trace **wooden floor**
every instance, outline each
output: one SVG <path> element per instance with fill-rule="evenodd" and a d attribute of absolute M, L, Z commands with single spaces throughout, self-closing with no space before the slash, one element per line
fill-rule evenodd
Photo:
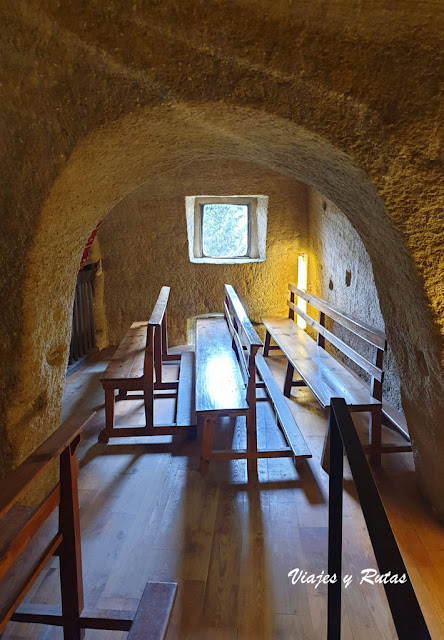
<path fill-rule="evenodd" d="M 246 461 L 213 462 L 205 480 L 198 474 L 199 441 L 158 438 L 154 444 L 117 439 L 106 445 L 97 442 L 97 436 L 104 423 L 103 394 L 98 381 L 111 352 L 103 352 L 67 380 L 64 401 L 65 416 L 83 407 L 99 410 L 81 445 L 80 495 L 85 603 L 87 607 L 134 609 L 147 580 L 174 580 L 180 584 L 168 639 L 211 640 L 324 639 L 326 631 L 326 587 L 303 584 L 291 585 L 287 573 L 296 567 L 315 574 L 327 569 L 327 477 L 319 465 L 326 419 L 308 389 L 296 389 L 290 405 L 313 455 L 299 476 L 289 459 L 259 460 L 258 483 L 246 483 Z M 444 531 L 424 509 L 416 489 L 411 454 L 393 454 L 383 457 L 383 467 L 375 473 L 377 482 L 433 638 L 444 639 Z M 376 565 L 352 482 L 346 469 L 344 516 L 343 572 L 354 576 L 354 581 L 343 593 L 343 639 L 390 639 L 397 638 L 382 587 L 359 584 L 360 570 Z M 27 601 L 54 604 L 59 602 L 57 558 L 53 561 L 27 597 Z M 8 640 L 21 638 L 44 639 L 62 638 L 60 628 L 10 623 L 3 637 Z M 267 403 L 261 401 L 259 408 L 259 444 L 270 446 L 283 444 Z M 141 424 L 144 416 L 141 401 L 117 403 L 116 424 Z M 240 418 L 233 434 L 227 424 L 219 428 L 219 445 L 245 446 L 244 426 Z M 282 389 L 284 373 L 283 360 L 276 356 L 266 359 Z M 125 633 L 88 631 L 86 639 L 125 638 Z M 165 370 L 174 379 L 175 365 L 165 365 Z M 384 430 L 386 440 L 397 438 Z M 164 400 L 165 413 L 172 410 Z"/>

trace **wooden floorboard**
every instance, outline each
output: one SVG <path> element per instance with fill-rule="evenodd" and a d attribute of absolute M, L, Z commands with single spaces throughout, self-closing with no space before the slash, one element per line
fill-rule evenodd
<path fill-rule="evenodd" d="M 325 416 L 308 388 L 293 389 L 289 406 L 313 455 L 298 472 L 289 458 L 258 460 L 258 483 L 247 484 L 246 461 L 214 461 L 204 480 L 197 471 L 201 441 L 158 436 L 154 446 L 145 438 L 117 439 L 107 446 L 97 442 L 97 435 L 104 423 L 103 398 L 99 378 L 107 363 L 98 355 L 66 381 L 64 413 L 98 407 L 98 413 L 86 431 L 79 453 L 81 460 L 79 483 L 86 608 L 135 610 L 147 581 L 177 581 L 178 591 L 167 640 L 270 640 L 299 638 L 319 640 L 325 636 L 326 588 L 303 584 L 291 585 L 287 573 L 295 567 L 311 571 L 326 571 L 328 478 L 319 465 L 325 429 Z M 433 638 L 444 638 L 444 530 L 425 509 L 415 485 L 412 454 L 385 455 L 381 469 L 372 470 Z M 359 570 L 376 565 L 355 491 L 345 462 L 344 503 L 344 573 L 354 573 L 355 582 L 343 591 L 342 640 L 391 640 L 396 637 L 382 586 L 358 585 Z M 54 558 L 29 592 L 26 602 L 59 605 L 58 559 Z M 261 402 L 258 409 L 258 440 L 261 447 L 284 447 L 283 435 L 276 426 L 269 403 Z M 57 640 L 62 638 L 60 629 L 10 622 L 1 640 Z M 227 419 L 216 429 L 216 448 L 245 447 L 244 418 L 237 418 L 234 424 Z M 143 401 L 117 402 L 116 422 L 138 425 L 143 419 Z M 286 368 L 282 357 L 274 355 L 266 360 L 281 389 Z M 128 634 L 117 632 L 86 631 L 86 640 L 123 640 Z M 367 416 L 353 416 L 364 440 L 367 432 Z M 403 442 L 398 435 L 384 428 L 386 442 Z M 165 400 L 162 411 L 174 413 L 174 401 Z M 177 375 L 177 366 L 171 366 L 171 378 Z"/>

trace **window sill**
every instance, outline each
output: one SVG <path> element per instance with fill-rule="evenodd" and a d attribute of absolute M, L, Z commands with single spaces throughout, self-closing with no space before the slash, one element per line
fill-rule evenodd
<path fill-rule="evenodd" d="M 254 258 L 250 257 L 240 258 L 224 258 L 194 257 L 190 257 L 190 261 L 193 263 L 202 264 L 220 264 L 218 265 L 227 264 L 233 265 L 238 264 L 245 264 L 250 263 L 265 262 L 266 258 Z"/>

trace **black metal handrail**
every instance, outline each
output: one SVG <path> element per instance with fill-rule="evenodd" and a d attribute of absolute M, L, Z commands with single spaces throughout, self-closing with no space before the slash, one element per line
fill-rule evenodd
<path fill-rule="evenodd" d="M 384 583 L 384 587 L 399 640 L 430 640 L 430 635 L 383 505 L 344 398 L 333 398 L 331 402 L 329 423 L 330 435 L 329 509 L 328 555 L 328 572 L 331 577 L 334 573 L 338 577 L 337 581 L 328 583 L 328 611 L 327 640 L 340 640 L 341 628 L 342 540 L 343 474 L 343 457 L 345 449 L 379 570 L 381 575 L 390 572 L 399 576 L 406 575 L 406 582 L 396 584 Z"/>

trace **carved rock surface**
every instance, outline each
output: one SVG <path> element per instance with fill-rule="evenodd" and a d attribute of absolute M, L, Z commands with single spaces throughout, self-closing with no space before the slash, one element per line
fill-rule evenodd
<path fill-rule="evenodd" d="M 345 214 L 363 242 L 370 259 L 386 329 L 400 375 L 403 404 L 413 438 L 420 487 L 437 511 L 444 515 L 443 341 L 444 323 L 443 197 L 440 189 L 439 94 L 443 24 L 442 3 L 437 0 L 426 3 L 346 2 L 235 1 L 227 3 L 186 0 L 92 2 L 31 0 L 25 3 L 3 2 L 0 8 L 2 111 L 0 190 L 2 217 L 1 403 L 1 464 L 4 472 L 22 459 L 58 426 L 65 365 L 60 345 L 68 349 L 73 286 L 81 251 L 93 227 L 122 199 L 157 174 L 193 161 L 219 158 L 256 164 L 313 186 Z"/>

